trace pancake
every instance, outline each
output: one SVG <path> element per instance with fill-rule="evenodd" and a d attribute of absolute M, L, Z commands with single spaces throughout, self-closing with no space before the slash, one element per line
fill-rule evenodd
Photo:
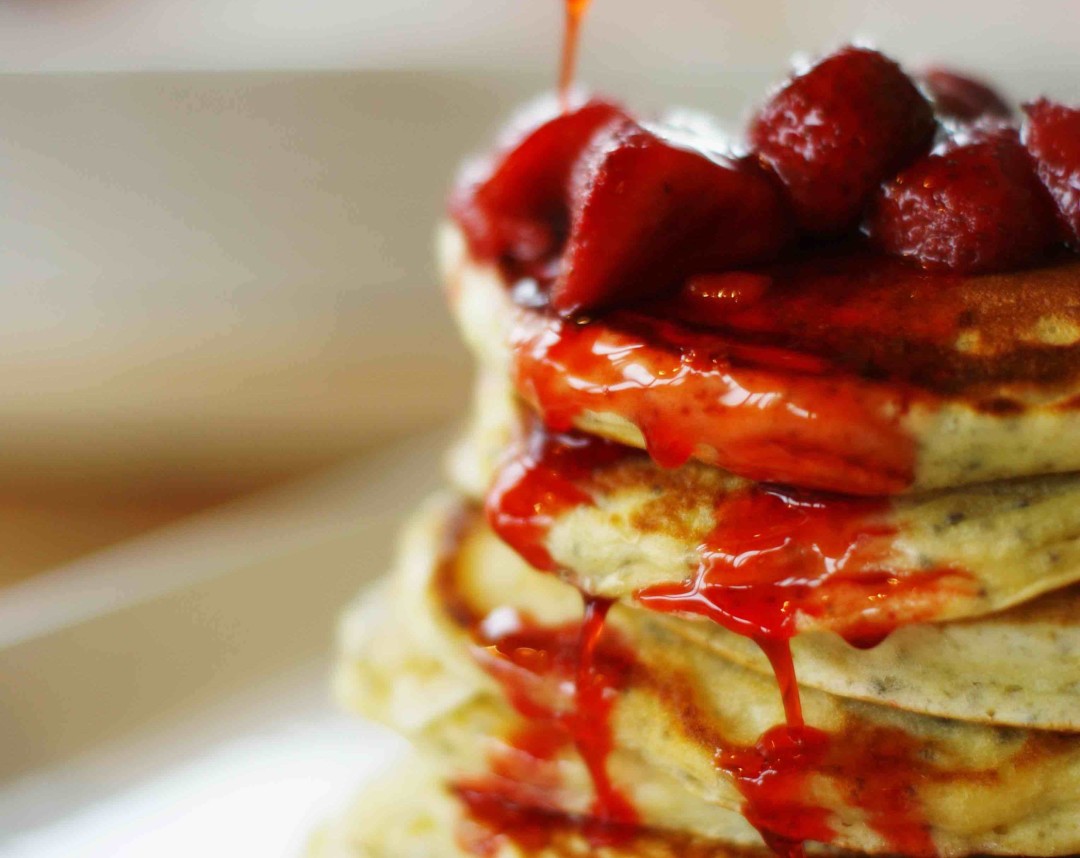
<path fill-rule="evenodd" d="M 969 621 L 914 625 L 899 629 L 870 650 L 854 648 L 833 633 L 804 633 L 790 641 L 799 684 L 850 698 L 875 702 L 929 715 L 976 722 L 1080 733 L 1077 697 L 1080 692 L 1080 632 L 1074 619 L 1080 615 L 1080 588 L 1073 587 L 992 616 Z M 673 618 L 662 618 L 671 632 L 694 645 L 714 650 L 719 656 L 772 677 L 771 666 L 755 643 L 710 623 L 689 623 Z"/>
<path fill-rule="evenodd" d="M 765 491 L 746 480 L 694 461 L 676 469 L 662 469 L 638 451 L 605 452 L 602 460 L 574 469 L 560 463 L 558 435 L 536 442 L 542 427 L 524 428 L 505 391 L 488 378 L 478 384 L 473 424 L 452 458 L 451 471 L 460 488 L 477 499 L 487 493 L 503 537 L 530 558 L 530 548 L 551 556 L 547 565 L 584 592 L 610 599 L 633 600 L 640 591 L 671 588 L 703 576 L 719 585 L 728 577 L 747 585 L 749 570 L 759 568 L 779 579 L 800 576 L 817 587 L 787 588 L 797 632 L 827 628 L 842 633 L 888 632 L 907 623 L 949 620 L 993 614 L 1080 581 L 1080 475 L 1055 475 L 868 501 L 818 497 L 806 511 L 776 489 Z M 1024 622 L 1028 632 L 1039 626 L 1031 641 L 1055 640 L 1051 654 L 1071 636 L 1059 619 L 1050 624 Z M 746 540 L 744 530 L 773 529 L 775 542 Z M 499 499 L 513 492 L 526 515 L 517 516 Z M 556 498 L 552 474 L 561 467 L 563 502 Z M 768 566 L 748 554 L 771 549 Z M 1062 669 L 1063 689 L 1080 677 Z M 717 552 L 743 558 L 726 564 L 716 561 Z M 952 716 L 985 718 L 985 712 L 967 711 Z M 591 442 L 572 436 L 565 443 L 579 446 Z"/>
<path fill-rule="evenodd" d="M 656 318 L 656 312 L 618 311 L 584 324 L 562 320 L 529 303 L 529 295 L 514 303 L 496 268 L 470 260 L 457 229 L 447 226 L 440 237 L 440 255 L 452 303 L 464 335 L 487 372 L 513 379 L 518 392 L 556 428 L 571 427 L 650 451 L 661 464 L 674 465 L 692 457 L 752 479 L 855 494 L 881 495 L 1080 470 L 1080 262 L 1074 259 L 1020 273 L 971 276 L 928 274 L 899 262 L 845 252 L 761 271 L 772 283 L 762 304 L 727 313 L 722 328 L 705 329 L 684 319 Z"/>
<path fill-rule="evenodd" d="M 1080 797 L 1080 738 L 1067 734 L 984 725 L 924 716 L 804 688 L 803 697 L 808 725 L 838 739 L 825 756 L 800 761 L 801 788 L 787 797 L 784 819 L 811 812 L 824 814 L 836 846 L 869 852 L 1058 855 L 1080 850 L 1074 810 Z M 520 757 L 524 749 L 503 726 L 513 711 L 507 700 L 505 664 L 494 657 L 520 624 L 551 630 L 581 619 L 580 599 L 571 587 L 530 569 L 484 527 L 479 516 L 450 503 L 410 531 L 395 588 L 396 615 L 382 610 L 382 633 L 356 639 L 349 632 L 338 687 L 359 711 L 394 721 L 395 709 L 385 705 L 386 693 L 411 696 L 433 714 L 411 732 L 437 735 L 422 748 L 441 751 L 453 771 L 475 776 L 489 770 L 492 748 L 501 743 Z M 603 766 L 614 790 L 627 790 L 646 827 L 677 826 L 685 835 L 714 837 L 718 820 L 733 820 L 747 797 L 732 774 L 731 759 L 752 760 L 757 737 L 784 719 L 775 683 L 678 634 L 648 612 L 612 607 L 594 665 L 599 676 L 612 676 L 622 652 L 632 653 L 632 664 L 620 672 L 607 716 L 613 750 Z M 568 746 L 513 771 L 536 775 L 537 781 L 519 786 L 518 795 L 557 797 L 560 810 L 575 814 L 592 805 L 585 762 Z M 566 679 L 539 668 L 525 670 L 530 705 L 565 693 Z M 365 640 L 402 648 L 405 657 L 389 658 L 385 649 L 366 649 Z M 511 666 L 559 663 L 541 659 Z M 411 703 L 397 710 L 415 714 Z M 730 761 L 722 773 L 717 758 Z"/>
<path fill-rule="evenodd" d="M 768 853 L 761 849 L 741 848 L 718 842 L 689 838 L 675 833 L 639 829 L 622 833 L 612 842 L 599 842 L 583 821 L 520 809 L 482 815 L 478 819 L 470 812 L 468 804 L 445 787 L 442 781 L 418 760 L 410 760 L 400 769 L 363 792 L 339 819 L 324 829 L 313 840 L 308 851 L 309 858 L 449 858 L 482 855 L 491 858 L 575 858 L 589 854 L 601 858 L 768 858 Z"/>
<path fill-rule="evenodd" d="M 401 732 L 416 746 L 430 771 L 446 784 L 485 784 L 489 794 L 555 815 L 585 818 L 591 809 L 593 791 L 588 770 L 569 748 L 548 759 L 526 758 L 520 782 L 489 784 L 493 760 L 520 760 L 524 754 L 513 745 L 523 722 L 490 677 L 475 666 L 468 642 L 446 622 L 433 587 L 439 559 L 448 550 L 463 509 L 453 498 L 436 498 L 420 511 L 405 531 L 394 579 L 375 592 L 366 592 L 347 615 L 340 628 L 340 659 L 334 678 L 335 697 L 349 710 Z M 621 790 L 631 797 L 643 823 L 678 839 L 688 836 L 751 849 L 760 846 L 760 837 L 740 814 L 685 792 L 676 774 L 659 770 L 631 748 L 617 748 L 606 762 Z M 574 610 L 575 596 L 556 582 L 540 579 L 541 586 L 554 587 L 554 604 L 537 604 L 538 615 L 557 623 Z M 436 835 L 445 841 L 448 828 Z"/>
<path fill-rule="evenodd" d="M 967 584 L 928 604 L 937 612 L 931 617 L 918 587 L 897 590 L 887 613 L 879 599 L 862 607 L 879 622 L 898 627 L 872 649 L 854 648 L 835 634 L 821 633 L 832 625 L 843 630 L 853 619 L 841 613 L 799 614 L 800 633 L 791 640 L 800 683 L 845 696 L 877 701 L 913 711 L 958 719 L 1061 730 L 1080 730 L 1080 713 L 1075 704 L 1080 685 L 1080 587 L 1070 585 L 1080 577 L 1080 475 L 1060 475 L 893 499 L 883 517 L 891 530 L 887 569 L 918 579 L 924 572 L 936 587 L 935 569 L 963 569 L 971 576 Z M 631 454 L 575 483 L 592 501 L 546 511 L 554 517 L 542 541 L 561 577 L 589 594 L 633 603 L 639 589 L 675 584 L 694 574 L 716 520 L 717 502 L 730 492 L 749 490 L 746 481 L 694 462 L 673 470 L 661 469 L 642 454 Z M 668 620 L 671 630 L 717 650 L 731 660 L 771 675 L 771 667 L 755 643 L 710 622 L 687 622 L 681 617 Z M 488 429 L 460 444 L 452 461 L 458 483 L 475 492 L 492 479 L 480 471 L 483 463 L 495 468 L 486 439 L 514 434 L 504 422 L 478 418 Z M 515 416 L 506 409 L 494 409 L 503 421 Z M 480 391 L 498 405 L 493 389 Z M 482 397 L 475 413 L 489 411 Z M 939 622 L 974 617 L 974 622 Z"/>

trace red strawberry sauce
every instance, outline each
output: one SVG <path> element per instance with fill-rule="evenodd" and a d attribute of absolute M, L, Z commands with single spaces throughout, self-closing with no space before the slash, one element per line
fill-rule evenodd
<path fill-rule="evenodd" d="M 513 371 L 516 388 L 554 430 L 568 430 L 584 412 L 614 413 L 634 424 L 643 435 L 648 452 L 659 464 L 670 468 L 697 456 L 748 478 L 872 495 L 897 493 L 911 484 L 915 448 L 899 422 L 915 395 L 907 389 L 850 378 L 825 359 L 776 346 L 747 344 L 719 333 L 696 331 L 668 320 L 626 311 L 612 314 L 601 324 L 579 324 L 551 315 L 523 311 L 512 334 Z"/>
<path fill-rule="evenodd" d="M 805 724 L 789 645 L 801 616 L 838 631 L 855 646 L 873 646 L 900 624 L 931 620 L 952 596 L 969 594 L 971 580 L 961 569 L 905 570 L 888 563 L 888 548 L 897 530 L 887 521 L 888 501 L 825 495 L 754 485 L 717 498 L 714 527 L 699 547 L 697 565 L 682 582 L 651 586 L 636 593 L 639 604 L 654 611 L 704 617 L 757 642 L 772 665 L 786 713 L 786 723 L 771 730 L 752 748 L 718 745 L 716 765 L 734 779 L 746 801 L 745 814 L 774 848 L 786 855 L 799 854 L 803 840 L 831 841 L 833 833 L 828 813 L 805 790 L 815 771 L 839 772 L 857 783 L 860 769 L 887 747 L 897 764 L 851 798 L 885 840 L 908 856 L 934 854 L 920 813 L 903 786 L 917 769 L 902 736 L 881 733 L 853 743 L 848 736 L 834 738 Z M 503 463 L 487 500 L 487 519 L 499 536 L 538 568 L 556 572 L 558 567 L 544 544 L 554 518 L 578 505 L 592 504 L 591 477 L 600 470 L 639 453 L 590 436 L 550 432 L 538 422 Z M 593 755 L 586 758 L 600 796 L 610 789 L 601 762 L 611 746 L 593 742 Z M 591 640 L 600 640 L 596 603 L 587 603 L 586 622 Z"/>
<path fill-rule="evenodd" d="M 610 713 L 620 691 L 626 686 L 635 667 L 635 653 L 615 631 L 604 629 L 610 602 L 585 596 L 582 620 L 555 626 L 540 624 L 524 612 L 508 609 L 491 612 L 478 609 L 458 580 L 457 553 L 472 517 L 464 513 L 448 534 L 434 583 L 443 608 L 454 623 L 466 630 L 472 642 L 472 658 L 499 683 L 508 702 L 522 718 L 520 727 L 491 758 L 489 772 L 483 777 L 460 781 L 453 786 L 469 810 L 481 815 L 487 829 L 500 818 L 509 827 L 498 832 L 528 847 L 542 829 L 562 812 L 553 802 L 552 791 L 558 787 L 546 767 L 569 747 L 575 750 L 588 770 L 594 787 L 594 798 L 587 819 L 577 821 L 594 845 L 615 842 L 632 834 L 639 817 L 631 802 L 610 780 L 606 764 L 613 747 Z"/>

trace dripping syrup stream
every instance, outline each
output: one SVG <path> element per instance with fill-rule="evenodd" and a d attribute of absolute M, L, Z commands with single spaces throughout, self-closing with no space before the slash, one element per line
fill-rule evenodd
<path fill-rule="evenodd" d="M 582 23 L 591 0 L 565 0 L 565 12 L 564 35 L 560 65 L 559 88 L 560 107 L 565 113 L 569 108 L 570 94 L 575 75 Z"/>
<path fill-rule="evenodd" d="M 784 708 L 787 729 L 790 731 L 802 729 L 805 725 L 799 687 L 797 683 L 791 648 L 790 640 L 761 637 L 756 637 L 755 642 L 769 660 L 780 692 Z"/>
<path fill-rule="evenodd" d="M 603 823 L 610 824 L 633 825 L 637 823 L 637 814 L 630 802 L 612 783 L 607 768 L 607 762 L 613 748 L 613 739 L 610 724 L 610 709 L 613 703 L 610 682 L 597 667 L 596 658 L 597 648 L 612 601 L 583 596 L 584 605 L 575 682 L 574 716 L 578 724 L 573 736 L 579 752 L 589 769 L 595 792 L 593 815 Z M 598 718 L 607 726 L 601 731 L 591 722 Z"/>

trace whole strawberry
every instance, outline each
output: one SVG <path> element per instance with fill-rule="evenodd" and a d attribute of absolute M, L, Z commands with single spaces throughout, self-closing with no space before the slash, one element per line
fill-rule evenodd
<path fill-rule="evenodd" d="M 769 100 L 751 123 L 750 140 L 760 160 L 777 174 L 786 187 L 802 230 L 810 234 L 822 236 L 839 235 L 855 225 L 880 182 L 928 150 L 937 126 L 930 105 L 899 66 L 876 51 L 849 46 L 829 56 L 790 81 Z"/>
<path fill-rule="evenodd" d="M 923 158 L 882 186 L 868 219 L 867 230 L 872 240 L 888 252 L 910 258 L 925 268 L 970 272 L 1004 270 L 1035 262 L 1058 238 L 1053 203 L 1035 174 L 1034 164 L 1012 128 L 978 130 L 968 137 L 950 142 L 941 151 Z"/>
<path fill-rule="evenodd" d="M 1027 117 L 1023 133 L 1026 147 L 1035 160 L 1038 176 L 1053 198 L 1069 242 L 1074 249 L 1080 250 L 1080 109 L 1070 108 L 1043 99 L 1023 107 Z"/>

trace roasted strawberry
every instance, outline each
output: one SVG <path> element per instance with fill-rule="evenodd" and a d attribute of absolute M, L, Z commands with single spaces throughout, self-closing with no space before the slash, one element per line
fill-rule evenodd
<path fill-rule="evenodd" d="M 494 158 L 471 165 L 451 197 L 450 212 L 464 231 L 472 253 L 478 258 L 533 263 L 557 252 L 565 235 L 568 218 L 567 186 L 570 173 L 581 151 L 600 127 L 625 115 L 618 106 L 604 101 L 592 100 L 553 117 L 549 111 L 539 125 L 534 121 Z"/>
<path fill-rule="evenodd" d="M 778 183 L 752 160 L 735 160 L 683 146 L 631 122 L 621 122 L 600 133 L 580 163 L 572 183 L 571 229 L 560 272 L 551 292 L 551 305 L 564 314 L 593 311 L 658 295 L 677 286 L 689 275 L 766 261 L 776 255 L 793 236 L 792 221 Z"/>
<path fill-rule="evenodd" d="M 926 70 L 919 78 L 928 92 L 936 112 L 941 116 L 965 122 L 972 122 L 983 117 L 1006 118 L 1012 116 L 1012 109 L 1002 96 L 986 83 L 944 68 L 937 67 Z"/>
<path fill-rule="evenodd" d="M 927 156 L 883 186 L 868 220 L 869 237 L 886 251 L 910 258 L 926 268 L 971 272 L 1004 270 L 1035 262 L 1058 238 L 1053 202 L 1035 174 L 1035 165 L 1013 129 L 981 130 L 947 144 L 941 152 Z"/>
<path fill-rule="evenodd" d="M 1022 135 L 1027 148 L 1035 160 L 1039 178 L 1052 195 L 1069 242 L 1074 249 L 1080 250 L 1080 109 L 1066 107 L 1043 99 L 1023 107 L 1027 117 Z"/>
<path fill-rule="evenodd" d="M 930 105 L 899 66 L 876 51 L 848 46 L 824 59 L 802 74 L 793 78 L 768 101 L 753 121 L 749 135 L 759 159 L 774 170 L 788 189 L 801 228 L 812 235 L 837 235 L 854 226 L 880 182 L 924 153 L 931 145 L 936 124 Z"/>

